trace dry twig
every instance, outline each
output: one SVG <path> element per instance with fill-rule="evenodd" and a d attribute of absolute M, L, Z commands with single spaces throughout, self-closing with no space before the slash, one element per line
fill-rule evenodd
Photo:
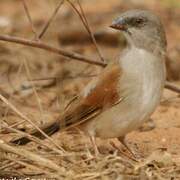
<path fill-rule="evenodd" d="M 51 23 L 58 12 L 59 8 L 60 9 L 64 2 L 64 0 L 61 0 L 55 9 L 52 15 L 44 26 L 41 32 L 39 33 L 38 38 L 39 39 L 41 39 L 43 35 L 44 35 Z"/>
<path fill-rule="evenodd" d="M 69 0 L 67 0 L 67 1 L 75 11 L 77 13 L 81 20 L 85 28 L 89 34 L 95 47 L 97 52 L 99 56 L 101 61 L 104 62 L 105 62 L 105 61 L 99 49 L 95 38 L 90 27 L 86 17 L 83 9 L 79 0 L 77 0 L 79 8 L 80 8 L 80 13 L 79 11 L 73 3 Z"/>
<path fill-rule="evenodd" d="M 38 165 L 45 167 L 49 169 L 51 169 L 55 171 L 57 171 L 57 173 L 59 173 L 63 171 L 63 168 L 61 168 L 56 164 L 50 160 L 46 158 L 41 157 L 41 156 L 31 152 L 23 148 L 15 147 L 9 145 L 2 141 L 0 141 L 0 149 L 3 151 L 8 152 L 19 155 L 19 156 L 24 157 L 29 160 L 34 162 Z"/>
<path fill-rule="evenodd" d="M 28 19 L 31 25 L 32 32 L 34 33 L 36 41 L 37 39 L 38 41 L 38 36 L 36 32 L 35 28 L 33 24 L 32 19 L 30 14 L 25 0 L 22 0 L 23 6 L 26 13 Z"/>
<path fill-rule="evenodd" d="M 106 65 L 106 64 L 101 62 L 95 61 L 90 58 L 84 56 L 80 54 L 73 52 L 72 52 L 58 48 L 48 45 L 48 44 L 37 41 L 31 40 L 26 39 L 17 37 L 13 37 L 6 35 L 0 35 L 0 41 L 6 41 L 8 42 L 20 44 L 37 48 L 49 51 L 57 54 L 60 55 L 77 60 L 83 62 L 96 65 L 98 66 L 105 67 Z"/>

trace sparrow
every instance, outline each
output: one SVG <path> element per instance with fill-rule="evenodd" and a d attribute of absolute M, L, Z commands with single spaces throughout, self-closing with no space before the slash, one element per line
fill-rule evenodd
<path fill-rule="evenodd" d="M 127 47 L 122 52 L 119 58 L 113 62 L 111 62 L 104 68 L 100 74 L 91 81 L 89 83 L 68 105 L 58 119 L 46 124 L 40 128 L 49 135 L 51 135 L 58 131 L 60 131 L 75 127 L 79 128 L 92 138 L 91 140 L 96 151 L 97 149 L 95 141 L 95 137 L 106 138 L 119 138 L 119 140 L 123 141 L 126 134 L 134 130 L 143 124 L 144 121 L 148 119 L 158 105 L 160 101 L 165 82 L 166 75 L 165 68 L 166 40 L 164 28 L 160 20 L 153 12 L 145 10 L 130 10 L 123 13 L 116 19 L 112 23 L 110 27 L 122 32 L 126 39 L 127 43 Z M 22 137 L 10 142 L 23 145 L 31 141 L 26 137 Z M 31 131 L 31 135 L 44 139 L 45 137 L 37 130 Z"/>

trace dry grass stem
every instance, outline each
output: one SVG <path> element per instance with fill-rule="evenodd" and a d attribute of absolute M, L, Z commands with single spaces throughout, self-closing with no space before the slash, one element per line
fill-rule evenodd
<path fill-rule="evenodd" d="M 26 2 L 26 0 L 22 0 L 23 6 L 27 17 L 30 23 L 32 31 L 34 34 L 35 35 L 35 39 L 38 40 L 38 36 L 35 29 L 31 16 L 27 5 Z"/>
<path fill-rule="evenodd" d="M 58 148 L 61 150 L 63 150 L 62 147 L 61 147 L 57 144 L 45 133 L 34 123 L 27 117 L 22 113 L 12 104 L 4 97 L 0 94 L 0 99 L 8 106 L 16 113 L 23 119 L 27 121 L 28 122 L 39 131 L 53 144 Z"/>
<path fill-rule="evenodd" d="M 61 0 L 60 2 L 59 0 L 59 3 L 55 9 L 52 15 L 44 26 L 41 32 L 39 33 L 38 38 L 39 39 L 41 39 L 47 30 L 53 20 L 61 7 L 63 5 L 64 1 L 65 0 Z"/>
<path fill-rule="evenodd" d="M 21 161 L 16 158 L 17 159 L 14 159 L 7 157 L 8 160 L 9 158 L 10 162 L 11 160 L 13 164 L 18 164 L 23 166 L 31 170 L 32 170 L 32 174 L 33 176 L 36 175 L 46 175 L 50 178 L 53 178 L 60 179 L 60 175 L 59 175 L 56 173 L 52 173 L 48 171 L 44 170 L 44 169 L 43 167 L 39 167 L 39 166 L 28 163 Z"/>
<path fill-rule="evenodd" d="M 75 3 L 73 3 L 69 0 L 67 0 L 67 1 L 75 11 L 77 13 L 81 20 L 85 28 L 89 34 L 95 47 L 97 52 L 99 56 L 101 61 L 104 63 L 105 63 L 105 61 L 100 51 L 95 38 L 90 27 L 86 17 L 83 9 L 79 0 L 77 1 L 78 3 L 79 9 L 80 7 L 80 13 L 79 11 L 74 4 Z"/>
<path fill-rule="evenodd" d="M 34 162 L 36 164 L 40 166 L 42 166 L 55 171 L 58 173 L 62 172 L 63 170 L 64 172 L 63 168 L 59 167 L 59 166 L 50 160 L 46 158 L 41 157 L 40 155 L 36 154 L 24 149 L 25 148 L 22 148 L 11 146 L 2 141 L 0 141 L 0 149 L 6 152 L 8 152 L 18 155 L 27 159 Z"/>

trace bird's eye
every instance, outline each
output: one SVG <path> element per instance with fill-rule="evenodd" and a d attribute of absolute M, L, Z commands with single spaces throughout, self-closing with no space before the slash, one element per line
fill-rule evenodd
<path fill-rule="evenodd" d="M 140 24 L 144 21 L 143 20 L 142 18 L 138 18 L 137 20 L 136 18 L 136 23 L 139 24 Z"/>

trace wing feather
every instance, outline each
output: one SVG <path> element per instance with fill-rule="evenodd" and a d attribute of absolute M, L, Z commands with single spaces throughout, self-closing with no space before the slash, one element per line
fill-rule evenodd
<path fill-rule="evenodd" d="M 115 63 L 109 64 L 103 71 L 100 75 L 90 82 L 85 88 L 80 95 L 72 99 L 65 109 L 64 113 L 55 121 L 49 123 L 40 128 L 49 135 L 51 135 L 59 130 L 64 130 L 71 127 L 76 126 L 90 120 L 92 118 L 93 118 L 99 114 L 103 111 L 121 102 L 122 97 L 120 96 L 120 92 L 118 91 L 119 81 L 121 77 L 122 72 L 119 64 Z M 10 142 L 22 145 L 26 144 L 31 141 L 26 137 L 23 137 Z M 35 130 L 33 130 L 30 134 L 40 138 L 40 139 L 44 139 L 45 138 L 39 131 Z"/>

